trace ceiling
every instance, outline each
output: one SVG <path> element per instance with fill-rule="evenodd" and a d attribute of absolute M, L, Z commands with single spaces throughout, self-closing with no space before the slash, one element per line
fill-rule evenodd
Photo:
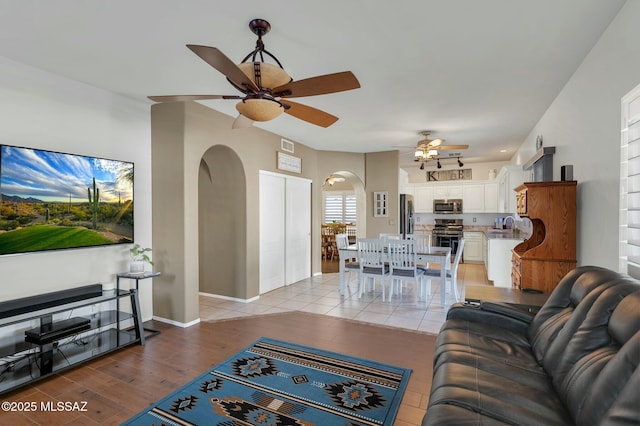
<path fill-rule="evenodd" d="M 150 104 L 147 95 L 202 94 L 237 94 L 224 77 L 185 47 L 186 43 L 214 46 L 238 63 L 255 47 L 256 36 L 247 27 L 253 17 L 269 20 L 272 30 L 264 38 L 265 48 L 277 57 L 294 80 L 351 69 L 363 86 L 358 90 L 295 100 L 341 117 L 337 123 L 326 129 L 303 122 L 285 114 L 272 121 L 255 125 L 320 150 L 371 152 L 402 148 L 401 162 L 414 167 L 412 149 L 421 138 L 420 131 L 429 130 L 450 144 L 469 144 L 471 149 L 462 152 L 465 162 L 508 161 L 624 4 L 624 0 L 351 0 L 300 1 L 296 0 L 113 0 L 97 2 L 82 0 L 0 0 L 0 55 Z M 236 117 L 235 100 L 203 101 L 207 106 Z"/>

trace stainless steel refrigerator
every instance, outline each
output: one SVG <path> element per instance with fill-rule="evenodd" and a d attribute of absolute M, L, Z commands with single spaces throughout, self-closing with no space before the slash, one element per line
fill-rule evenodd
<path fill-rule="evenodd" d="M 408 194 L 400 194 L 400 208 L 399 229 L 399 233 L 404 240 L 407 234 L 413 234 L 414 228 L 414 213 L 413 196 Z"/>

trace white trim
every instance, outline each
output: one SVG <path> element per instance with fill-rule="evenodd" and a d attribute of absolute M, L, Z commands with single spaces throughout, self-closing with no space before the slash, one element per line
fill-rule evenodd
<path fill-rule="evenodd" d="M 249 299 L 245 299 L 237 298 L 221 295 L 202 292 L 199 292 L 199 295 L 207 297 L 215 298 L 219 299 L 232 301 L 242 303 L 250 303 L 259 299 L 260 297 L 261 296 L 256 296 Z"/>
<path fill-rule="evenodd" d="M 627 274 L 630 273 L 629 266 L 632 268 L 631 273 L 636 277 L 639 267 L 635 264 L 630 265 L 628 259 L 628 224 L 627 220 L 628 216 L 628 191 L 629 187 L 628 164 L 629 127 L 636 125 L 640 118 L 640 85 L 638 85 L 626 95 L 621 98 L 621 129 L 620 162 L 619 225 L 619 253 L 618 257 L 619 261 L 619 272 Z"/>
<path fill-rule="evenodd" d="M 153 320 L 165 323 L 183 328 L 187 328 L 196 324 L 200 323 L 200 317 L 195 320 L 185 323 L 180 322 L 164 318 L 155 316 L 153 316 Z"/>
<path fill-rule="evenodd" d="M 264 170 L 260 169 L 258 174 L 269 175 L 283 178 L 292 179 L 296 179 L 308 182 L 313 182 L 312 179 L 296 176 L 280 173 Z"/>

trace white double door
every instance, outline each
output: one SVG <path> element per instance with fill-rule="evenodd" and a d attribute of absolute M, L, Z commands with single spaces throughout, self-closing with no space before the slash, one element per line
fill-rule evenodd
<path fill-rule="evenodd" d="M 309 277 L 311 273 L 311 180 L 263 171 L 260 171 L 259 181 L 260 231 L 259 245 L 260 249 L 260 294 L 288 285 Z"/>

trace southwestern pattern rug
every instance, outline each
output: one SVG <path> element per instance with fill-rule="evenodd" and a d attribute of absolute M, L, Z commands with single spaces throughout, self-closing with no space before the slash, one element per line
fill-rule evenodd
<path fill-rule="evenodd" d="M 266 338 L 261 338 L 247 348 L 218 365 L 127 421 L 124 425 L 205 425 L 228 426 L 253 425 L 269 426 L 320 425 L 392 425 L 412 370 Z"/>

